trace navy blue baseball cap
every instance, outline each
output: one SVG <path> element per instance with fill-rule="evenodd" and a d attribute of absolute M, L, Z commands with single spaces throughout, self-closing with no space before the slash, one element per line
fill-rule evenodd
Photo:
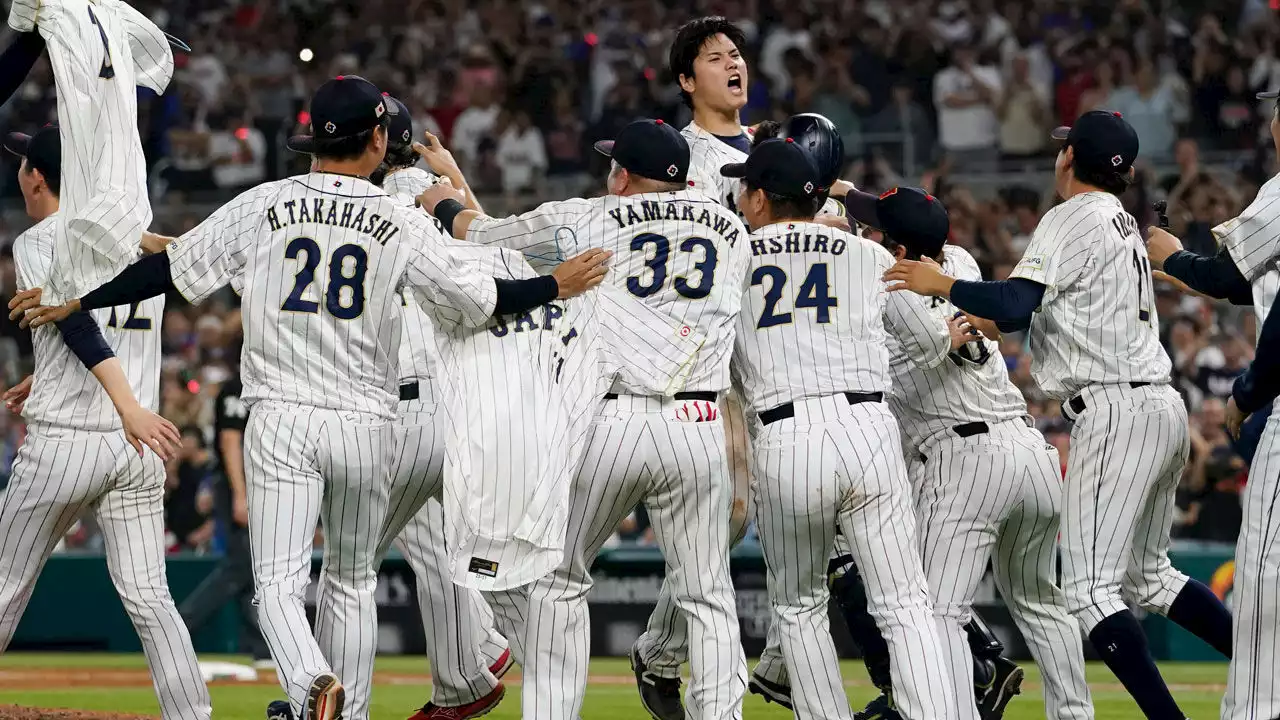
<path fill-rule="evenodd" d="M 1075 168 L 1088 172 L 1103 174 L 1112 172 L 1127 175 L 1139 153 L 1139 140 L 1135 130 L 1119 113 L 1101 110 L 1093 110 L 1081 115 L 1073 125 L 1057 127 L 1050 135 L 1053 139 L 1065 142 L 1065 146 L 1073 148 Z"/>
<path fill-rule="evenodd" d="M 598 141 L 594 146 L 597 151 L 612 159 L 629 172 L 653 180 L 686 183 L 690 162 L 690 150 L 687 142 L 678 130 L 660 119 L 654 120 L 643 119 L 631 122 L 622 129 L 614 140 Z"/>
<path fill-rule="evenodd" d="M 819 172 L 811 156 L 792 138 L 774 138 L 761 143 L 752 150 L 745 162 L 726 165 L 721 168 L 721 174 L 726 177 L 744 179 L 749 185 L 783 197 L 798 199 L 813 199 L 821 193 Z"/>
<path fill-rule="evenodd" d="M 287 147 L 295 152 L 310 153 L 314 151 L 316 141 L 334 140 L 356 136 L 385 122 L 390 111 L 390 104 L 386 102 L 381 92 L 374 84 L 359 76 L 347 75 L 328 80 L 317 89 L 310 102 L 311 134 L 294 136 L 286 142 Z"/>
<path fill-rule="evenodd" d="M 9 133 L 4 141 L 4 148 L 15 155 L 26 159 L 28 167 L 39 171 L 52 186 L 59 186 L 61 171 L 60 132 L 57 125 L 47 125 L 30 135 L 17 132 Z"/>
<path fill-rule="evenodd" d="M 940 200 L 920 188 L 906 187 L 895 187 L 881 194 L 872 205 L 856 202 L 857 212 L 851 207 L 850 212 L 858 221 L 881 231 L 892 241 L 906 248 L 910 256 L 921 255 L 935 258 L 946 243 L 950 233 L 949 216 Z"/>
<path fill-rule="evenodd" d="M 390 147 L 397 148 L 407 148 L 414 142 L 413 135 L 413 121 L 408 108 L 404 103 L 387 93 L 383 93 L 389 117 L 388 128 L 388 142 Z"/>

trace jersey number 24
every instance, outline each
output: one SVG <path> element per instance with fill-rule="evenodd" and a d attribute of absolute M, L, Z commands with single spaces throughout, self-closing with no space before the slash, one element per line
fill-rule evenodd
<path fill-rule="evenodd" d="M 353 244 L 346 244 L 334 249 L 328 265 L 328 280 L 325 291 L 325 308 L 330 315 L 341 320 L 350 320 L 359 317 L 363 312 L 365 300 L 364 282 L 368 259 L 365 249 Z M 301 262 L 294 279 L 294 287 L 282 305 L 281 311 L 315 314 L 319 312 L 319 302 L 304 299 L 304 295 L 315 281 L 316 271 L 321 259 L 321 250 L 316 240 L 306 237 L 296 237 L 286 246 L 285 255 L 287 259 Z"/>
<path fill-rule="evenodd" d="M 815 321 L 819 324 L 826 324 L 830 322 L 830 308 L 838 306 L 838 299 L 830 294 L 827 263 L 815 263 L 810 268 L 804 280 L 799 287 L 794 304 L 795 308 L 815 308 Z M 763 285 L 767 278 L 770 283 L 764 294 L 764 307 L 756 329 L 763 329 L 774 326 L 792 323 L 792 312 L 778 312 L 777 308 L 788 280 L 786 272 L 778 266 L 767 265 L 754 269 L 751 278 L 751 286 Z"/>

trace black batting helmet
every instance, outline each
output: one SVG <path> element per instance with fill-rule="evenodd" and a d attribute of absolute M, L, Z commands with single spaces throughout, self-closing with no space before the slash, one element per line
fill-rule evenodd
<path fill-rule="evenodd" d="M 842 137 L 833 123 L 824 116 L 812 112 L 791 116 L 782 126 L 778 136 L 792 138 L 798 144 L 809 152 L 819 172 L 819 179 L 824 189 L 829 189 L 839 177 L 844 163 L 844 151 Z"/>

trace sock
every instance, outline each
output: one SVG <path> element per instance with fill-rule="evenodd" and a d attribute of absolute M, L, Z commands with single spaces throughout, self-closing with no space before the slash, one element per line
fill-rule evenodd
<path fill-rule="evenodd" d="M 1149 720 L 1185 720 L 1185 716 L 1175 702 L 1151 656 L 1144 633 L 1132 612 L 1126 610 L 1107 617 L 1089 632 L 1089 637 L 1102 659 L 1121 682 Z"/>
<path fill-rule="evenodd" d="M 1201 582 L 1190 579 L 1171 605 L 1167 618 L 1192 633 L 1230 659 L 1232 655 L 1232 619 L 1230 613 L 1219 599 Z"/>

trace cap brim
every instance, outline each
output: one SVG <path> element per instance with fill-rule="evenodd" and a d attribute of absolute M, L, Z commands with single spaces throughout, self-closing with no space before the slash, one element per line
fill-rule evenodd
<path fill-rule="evenodd" d="M 882 226 L 877 213 L 878 196 L 855 188 L 846 195 L 844 202 L 847 216 L 853 219 L 860 224 L 880 230 Z"/>
<path fill-rule="evenodd" d="M 1071 128 L 1070 126 L 1060 126 L 1052 130 L 1050 134 L 1051 139 L 1059 141 L 1065 141 L 1068 139 Z"/>
<path fill-rule="evenodd" d="M 734 163 L 722 166 L 720 170 L 720 174 L 725 177 L 734 178 L 741 178 L 745 177 L 747 167 L 746 163 Z"/>
<path fill-rule="evenodd" d="M 1264 91 L 1256 94 L 1256 98 L 1262 100 L 1271 99 L 1275 99 L 1280 98 L 1280 91 Z"/>
<path fill-rule="evenodd" d="M 594 149 L 599 153 L 607 157 L 612 157 L 612 155 L 615 144 L 615 140 L 604 140 L 594 143 Z"/>
<path fill-rule="evenodd" d="M 27 134 L 18 132 L 12 132 L 5 137 L 3 145 L 8 152 L 21 157 L 25 157 L 27 153 L 31 140 L 31 136 Z"/>
<path fill-rule="evenodd" d="M 286 147 L 293 152 L 304 154 L 312 154 L 314 150 L 314 136 L 308 135 L 296 135 L 288 138 L 286 142 Z"/>

